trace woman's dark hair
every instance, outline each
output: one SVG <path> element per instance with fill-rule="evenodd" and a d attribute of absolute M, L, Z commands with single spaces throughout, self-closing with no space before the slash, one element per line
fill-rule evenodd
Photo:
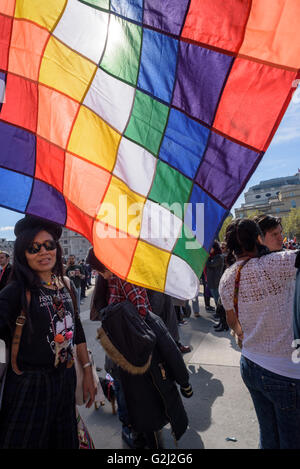
<path fill-rule="evenodd" d="M 278 226 L 282 226 L 282 222 L 281 218 L 272 216 L 270 215 L 262 215 L 254 217 L 254 221 L 258 224 L 264 236 L 270 230 L 277 228 Z"/>
<path fill-rule="evenodd" d="M 212 245 L 212 249 L 214 249 L 214 253 L 215 255 L 218 254 L 222 254 L 222 249 L 221 251 L 220 243 L 216 240 L 215 240 Z"/>
<path fill-rule="evenodd" d="M 91 302 L 91 316 L 97 316 L 97 313 L 103 308 L 107 306 L 108 302 L 108 284 L 107 280 L 100 275 L 98 275 L 95 286 Z M 104 273 L 107 269 L 98 259 L 95 255 L 93 248 L 90 248 L 86 261 L 86 263 L 90 265 L 92 269 L 96 270 L 99 272 Z"/>
<path fill-rule="evenodd" d="M 86 259 L 86 263 L 90 265 L 92 269 L 96 270 L 103 273 L 107 270 L 108 270 L 105 266 L 105 265 L 101 263 L 95 255 L 94 250 L 93 248 L 90 248 Z"/>
<path fill-rule="evenodd" d="M 227 247 L 229 256 L 233 253 L 237 256 L 242 255 L 245 251 L 250 252 L 254 251 L 255 249 L 259 247 L 258 237 L 259 235 L 263 236 L 261 231 L 259 227 L 256 222 L 250 219 L 239 219 L 239 218 L 230 223 L 226 230 L 225 240 Z"/>
<path fill-rule="evenodd" d="M 91 316 L 92 316 L 96 317 L 101 309 L 105 308 L 108 304 L 108 281 L 105 279 L 100 275 L 98 275 L 95 286 L 93 294 L 91 301 Z"/>

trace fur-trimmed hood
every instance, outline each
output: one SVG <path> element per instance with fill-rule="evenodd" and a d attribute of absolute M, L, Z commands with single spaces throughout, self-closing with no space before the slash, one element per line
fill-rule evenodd
<path fill-rule="evenodd" d="M 98 334 L 97 337 L 107 354 L 113 361 L 125 371 L 131 374 L 143 374 L 148 370 L 151 363 L 152 353 L 156 343 L 156 337 L 154 333 L 140 315 L 135 307 L 130 301 L 127 300 L 117 304 L 112 304 L 101 310 L 102 327 L 97 330 Z"/>

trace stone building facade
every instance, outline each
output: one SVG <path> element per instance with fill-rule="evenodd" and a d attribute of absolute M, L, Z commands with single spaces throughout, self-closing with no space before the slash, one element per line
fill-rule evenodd
<path fill-rule="evenodd" d="M 12 258 L 14 247 L 14 241 L 10 241 L 4 238 L 0 238 L 0 251 L 4 251 L 8 253 L 11 257 Z"/>
<path fill-rule="evenodd" d="M 282 217 L 287 216 L 292 208 L 300 208 L 300 171 L 296 175 L 287 177 L 278 178 L 260 182 L 258 185 L 250 187 L 248 191 L 244 194 L 245 198 L 245 203 L 242 204 L 240 208 L 235 208 L 235 217 L 244 218 L 250 216 L 255 212 L 267 214 Z"/>
<path fill-rule="evenodd" d="M 60 239 L 60 243 L 62 248 L 64 259 L 65 257 L 66 261 L 69 255 L 75 255 L 77 262 L 83 259 L 85 260 L 89 249 L 91 245 L 88 240 L 81 235 L 66 228 L 63 228 L 62 235 Z"/>

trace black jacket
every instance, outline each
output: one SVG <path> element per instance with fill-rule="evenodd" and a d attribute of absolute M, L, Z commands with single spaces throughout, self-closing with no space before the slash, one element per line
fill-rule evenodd
<path fill-rule="evenodd" d="M 208 288 L 215 289 L 217 289 L 219 285 L 220 280 L 222 276 L 224 268 L 224 259 L 223 255 L 219 254 L 216 255 L 208 258 L 206 265 L 207 280 Z"/>
<path fill-rule="evenodd" d="M 159 317 L 152 313 L 148 314 L 144 321 L 138 314 L 133 305 L 126 301 L 117 305 L 111 305 L 105 308 L 106 317 L 102 319 L 102 328 L 98 329 L 100 341 L 108 354 L 119 366 L 119 374 L 126 400 L 127 409 L 132 425 L 136 431 L 143 432 L 157 431 L 167 424 L 171 424 L 173 435 L 177 441 L 187 429 L 188 419 L 176 383 L 186 389 L 189 385 L 189 376 L 182 355 L 163 322 Z M 144 329 L 145 341 L 141 340 L 134 350 L 130 344 L 129 332 L 132 328 L 132 321 L 140 323 L 138 327 Z M 128 337 L 128 346 L 123 338 Z M 129 369 L 125 363 L 130 362 Z M 126 326 L 127 318 L 130 325 Z M 122 322 L 123 328 L 119 327 Z M 116 355 L 113 350 L 117 349 Z M 138 356 L 143 358 L 138 360 Z M 107 347 L 107 338 L 109 343 Z"/>
<path fill-rule="evenodd" d="M 2 275 L 1 274 L 3 272 L 0 272 L 0 287 L 0 291 L 7 285 L 12 268 L 11 264 L 7 264 L 7 265 Z"/>

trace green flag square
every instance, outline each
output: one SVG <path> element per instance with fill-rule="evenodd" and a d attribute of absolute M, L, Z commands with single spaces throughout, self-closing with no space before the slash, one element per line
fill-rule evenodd
<path fill-rule="evenodd" d="M 157 101 L 141 91 L 137 90 L 131 117 L 125 133 L 125 136 L 141 145 L 154 155 L 157 156 L 165 128 L 169 112 L 169 108 L 163 104 Z"/>
<path fill-rule="evenodd" d="M 184 204 L 188 203 L 190 193 L 192 186 L 192 181 L 185 177 L 177 170 L 172 168 L 167 164 L 159 160 L 157 164 L 155 176 L 149 196 L 150 199 L 162 205 L 173 213 L 179 218 L 183 220 L 185 208 Z"/>
<path fill-rule="evenodd" d="M 173 253 L 187 262 L 191 267 L 194 271 L 198 277 L 200 277 L 209 255 L 205 249 L 200 245 L 191 231 L 187 226 L 188 225 L 183 224 L 182 230 L 174 249 Z"/>
<path fill-rule="evenodd" d="M 117 78 L 129 84 L 136 86 L 139 67 L 139 60 L 141 47 L 142 31 L 141 27 L 111 14 L 109 25 L 107 41 L 105 52 L 100 64 L 100 67 L 107 72 Z"/>
<path fill-rule="evenodd" d="M 78 0 L 82 3 L 93 6 L 98 9 L 100 9 L 109 10 L 110 6 L 110 1 L 108 0 Z"/>

